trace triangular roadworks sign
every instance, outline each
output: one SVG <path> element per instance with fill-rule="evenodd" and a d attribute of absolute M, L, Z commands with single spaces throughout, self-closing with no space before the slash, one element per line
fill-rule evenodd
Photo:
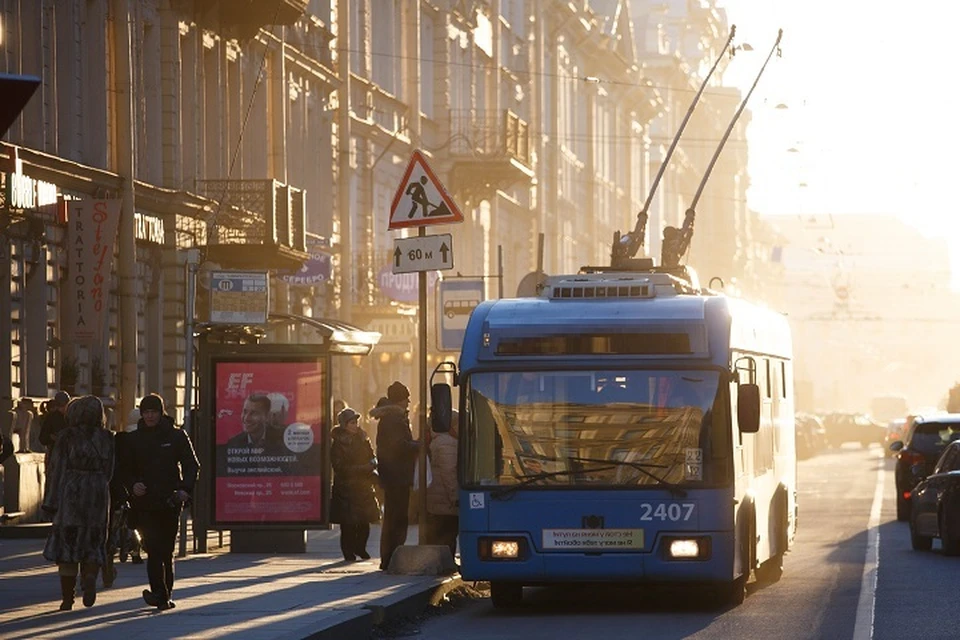
<path fill-rule="evenodd" d="M 392 230 L 401 228 L 456 223 L 463 222 L 463 216 L 458 207 L 429 166 L 424 156 L 419 150 L 415 150 L 399 185 L 392 203 L 388 229 Z"/>

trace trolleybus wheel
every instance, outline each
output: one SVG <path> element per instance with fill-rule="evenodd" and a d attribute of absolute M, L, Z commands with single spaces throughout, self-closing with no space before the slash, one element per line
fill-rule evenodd
<path fill-rule="evenodd" d="M 758 582 L 769 584 L 777 583 L 781 578 L 783 571 L 783 558 L 788 546 L 788 531 L 789 525 L 787 511 L 787 499 L 784 491 L 778 495 L 776 542 L 778 551 L 756 569 L 756 577 Z"/>
<path fill-rule="evenodd" d="M 521 604 L 523 596 L 523 585 L 515 583 L 495 581 L 491 583 L 491 599 L 494 607 L 499 609 L 512 608 Z"/>

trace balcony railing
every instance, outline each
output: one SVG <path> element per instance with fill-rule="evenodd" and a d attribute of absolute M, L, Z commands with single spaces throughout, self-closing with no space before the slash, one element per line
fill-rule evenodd
<path fill-rule="evenodd" d="M 195 0 L 195 5 L 198 15 L 219 15 L 219 26 L 229 29 L 233 29 L 246 36 L 254 34 L 261 28 L 276 25 L 291 25 L 298 21 L 307 9 L 310 0 Z"/>
<path fill-rule="evenodd" d="M 531 136 L 528 123 L 510 110 L 496 111 L 450 110 L 451 138 L 450 152 L 451 156 L 471 156 L 478 159 L 514 159 L 527 166 L 531 166 Z"/>
<path fill-rule="evenodd" d="M 305 191 L 271 179 L 261 180 L 197 180 L 197 193 L 218 202 L 216 216 L 208 222 L 208 246 L 241 245 L 245 246 L 256 245 L 290 250 L 295 253 L 306 253 L 305 222 Z"/>

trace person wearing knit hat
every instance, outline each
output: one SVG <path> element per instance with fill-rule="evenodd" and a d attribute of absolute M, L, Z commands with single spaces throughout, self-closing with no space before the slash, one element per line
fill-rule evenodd
<path fill-rule="evenodd" d="M 330 521 L 341 526 L 340 542 L 341 550 L 345 561 L 366 560 L 371 557 L 366 549 L 371 523 L 379 522 L 380 511 L 375 492 L 376 471 L 377 463 L 370 440 L 360 425 L 360 414 L 347 406 L 337 416 L 338 426 L 332 430 L 331 464 L 334 472 L 333 485 L 331 495 Z"/>
<path fill-rule="evenodd" d="M 377 444 L 378 467 L 384 498 L 383 520 L 380 546 L 381 560 L 380 569 L 388 569 L 393 552 L 406 542 L 409 520 L 408 509 L 415 465 L 420 444 L 413 439 L 407 411 L 410 396 L 409 391 L 403 383 L 396 381 L 388 387 L 386 399 L 382 398 L 370 413 L 371 417 L 378 419 Z"/>
<path fill-rule="evenodd" d="M 182 507 L 191 497 L 199 471 L 199 463 L 190 440 L 182 429 L 175 426 L 172 418 L 166 414 L 164 402 L 160 395 L 150 394 L 142 399 L 139 405 L 141 417 L 137 430 L 128 434 L 123 469 L 123 484 L 131 498 L 131 505 L 144 540 L 144 546 L 147 553 L 147 571 L 150 587 L 142 592 L 144 602 L 162 611 L 173 608 L 175 604 L 171 598 L 174 582 L 174 566 L 173 555 Z"/>
<path fill-rule="evenodd" d="M 166 413 L 163 398 L 156 394 L 151 393 L 142 398 L 139 404 L 139 408 L 142 416 L 146 412 L 156 412 L 163 416 Z"/>
<path fill-rule="evenodd" d="M 401 404 L 405 401 L 409 401 L 410 395 L 409 389 L 402 383 L 398 381 L 394 381 L 387 389 L 387 398 L 391 401 L 397 404 Z"/>

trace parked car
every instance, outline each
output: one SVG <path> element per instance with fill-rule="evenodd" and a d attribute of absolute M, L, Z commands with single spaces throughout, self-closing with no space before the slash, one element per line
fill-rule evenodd
<path fill-rule="evenodd" d="M 895 481 L 897 496 L 897 520 L 906 521 L 910 518 L 911 500 L 911 493 L 918 483 L 932 472 L 945 447 L 953 440 L 960 438 L 960 414 L 939 414 L 928 419 L 921 416 L 916 417 L 910 426 L 904 439 L 891 444 L 889 449 L 897 453 L 895 469 Z"/>
<path fill-rule="evenodd" d="M 935 466 L 932 474 L 919 483 L 912 491 L 910 528 L 912 549 L 917 550 L 931 550 L 933 537 L 940 538 L 944 555 L 953 556 L 960 555 L 960 441 L 955 441 L 947 445 Z"/>
<path fill-rule="evenodd" d="M 855 413 L 832 413 L 825 416 L 823 421 L 829 446 L 837 447 L 847 442 L 858 442 L 865 447 L 873 443 L 884 444 L 885 427 L 874 421 L 868 415 Z"/>
<path fill-rule="evenodd" d="M 826 447 L 826 430 L 820 418 L 811 414 L 797 413 L 795 417 L 795 426 L 797 453 L 799 458 L 804 459 L 809 458 L 823 451 Z"/>

